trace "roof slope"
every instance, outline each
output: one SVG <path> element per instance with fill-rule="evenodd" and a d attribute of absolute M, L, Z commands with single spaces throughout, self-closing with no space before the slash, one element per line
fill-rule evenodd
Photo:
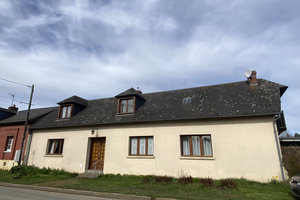
<path fill-rule="evenodd" d="M 62 101 L 57 104 L 59 104 L 74 103 L 85 106 L 87 105 L 87 100 L 84 99 L 75 95 Z"/>
<path fill-rule="evenodd" d="M 17 114 L 10 117 L 2 120 L 0 121 L 0 125 L 12 124 L 24 122 L 26 121 L 27 114 L 27 110 L 22 110 L 24 111 L 18 111 Z M 50 107 L 52 108 L 44 108 L 34 109 L 30 110 L 29 121 L 33 121 L 55 109 L 55 107 Z"/>
<path fill-rule="evenodd" d="M 58 120 L 57 117 L 58 108 L 50 113 L 34 124 L 31 128 L 46 128 L 65 127 L 95 125 L 119 123 L 144 122 L 171 120 L 194 119 L 220 118 L 246 116 L 267 115 L 276 114 L 281 111 L 280 100 L 280 89 L 286 86 L 271 82 L 260 78 L 257 86 L 250 87 L 246 81 L 210 86 L 185 89 L 162 92 L 143 94 L 141 95 L 145 100 L 144 104 L 133 114 L 122 115 L 116 113 L 118 100 L 115 98 L 108 98 L 88 101 L 87 107 L 70 119 Z M 183 98 L 191 97 L 191 103 L 183 103 Z"/>

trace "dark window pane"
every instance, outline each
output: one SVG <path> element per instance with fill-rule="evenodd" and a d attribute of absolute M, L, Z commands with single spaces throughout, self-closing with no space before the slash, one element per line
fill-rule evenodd
<path fill-rule="evenodd" d="M 67 113 L 66 117 L 69 118 L 71 117 L 71 106 L 67 106 Z"/>
<path fill-rule="evenodd" d="M 55 148 L 54 153 L 57 154 L 59 153 L 59 140 L 56 140 L 55 143 Z"/>
<path fill-rule="evenodd" d="M 127 112 L 126 108 L 127 110 L 127 100 L 121 100 L 121 108 L 120 109 L 121 113 L 126 113 Z"/>
<path fill-rule="evenodd" d="M 182 138 L 182 154 L 185 155 L 190 155 L 190 149 L 189 140 L 189 136 L 184 136 L 180 137 Z"/>
<path fill-rule="evenodd" d="M 138 139 L 136 138 L 131 138 L 131 150 L 130 154 L 133 155 L 137 155 L 137 143 Z"/>
<path fill-rule="evenodd" d="M 62 107 L 62 116 L 60 117 L 65 118 L 66 118 L 67 112 L 67 107 Z"/>
<path fill-rule="evenodd" d="M 204 156 L 212 156 L 211 140 L 210 136 L 204 136 L 202 137 L 203 143 Z"/>
<path fill-rule="evenodd" d="M 132 99 L 128 99 L 128 112 L 134 112 L 133 106 L 134 104 L 134 100 Z"/>

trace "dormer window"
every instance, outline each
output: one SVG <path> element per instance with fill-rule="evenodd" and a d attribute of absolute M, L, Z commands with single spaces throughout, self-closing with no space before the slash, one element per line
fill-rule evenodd
<path fill-rule="evenodd" d="M 69 119 L 75 115 L 79 112 L 81 112 L 84 108 L 88 106 L 88 101 L 80 97 L 73 95 L 75 96 L 73 96 L 58 103 L 60 106 L 58 111 L 58 115 L 57 115 L 59 119 Z"/>
<path fill-rule="evenodd" d="M 117 114 L 121 114 L 119 115 L 125 114 L 133 114 L 144 104 L 145 100 L 142 96 L 142 92 L 140 90 L 136 90 L 132 88 L 129 89 L 115 96 L 116 97 L 118 101 L 117 108 Z M 123 115 L 125 116 L 127 115 Z"/>
<path fill-rule="evenodd" d="M 125 99 L 120 99 L 119 102 L 119 113 L 132 113 L 136 110 L 134 108 L 135 106 L 135 98 L 127 98 Z"/>
<path fill-rule="evenodd" d="M 71 118 L 72 105 L 70 104 L 68 105 L 63 105 L 60 107 L 60 111 L 59 118 Z"/>

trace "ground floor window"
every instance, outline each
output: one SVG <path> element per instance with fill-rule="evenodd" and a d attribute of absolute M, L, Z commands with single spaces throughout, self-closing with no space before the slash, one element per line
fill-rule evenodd
<path fill-rule="evenodd" d="M 181 155 L 184 156 L 189 156 L 208 157 L 212 157 L 212 149 L 211 136 L 209 135 L 182 135 L 181 138 Z"/>
<path fill-rule="evenodd" d="M 13 141 L 14 137 L 12 136 L 8 136 L 6 141 L 5 152 L 11 152 L 12 151 Z"/>
<path fill-rule="evenodd" d="M 64 139 L 49 139 L 48 144 L 47 154 L 50 155 L 61 155 L 63 153 L 63 149 Z"/>
<path fill-rule="evenodd" d="M 141 137 L 130 137 L 130 150 L 129 154 L 132 155 L 150 156 L 154 154 L 154 147 L 153 140 L 153 136 L 146 136 Z"/>

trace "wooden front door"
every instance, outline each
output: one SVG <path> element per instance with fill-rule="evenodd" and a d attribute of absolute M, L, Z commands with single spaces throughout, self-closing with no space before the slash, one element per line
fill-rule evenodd
<path fill-rule="evenodd" d="M 104 163 L 105 147 L 105 138 L 95 138 L 91 139 L 91 151 L 90 156 L 89 169 L 94 170 L 103 170 Z"/>

